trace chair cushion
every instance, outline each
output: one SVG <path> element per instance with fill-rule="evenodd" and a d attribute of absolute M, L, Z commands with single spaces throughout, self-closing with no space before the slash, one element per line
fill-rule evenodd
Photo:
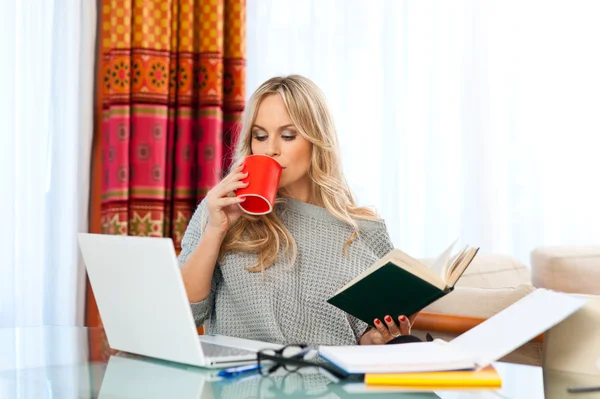
<path fill-rule="evenodd" d="M 541 287 L 563 292 L 600 295 L 600 246 L 558 246 L 554 247 L 541 247 L 534 250 L 531 255 L 533 286 Z"/>
<path fill-rule="evenodd" d="M 499 288 L 516 287 L 525 284 L 530 284 L 531 280 L 531 274 L 529 268 L 519 261 L 509 256 L 498 255 L 478 254 L 457 283 L 457 286 L 467 287 L 490 288 Z"/>
<path fill-rule="evenodd" d="M 488 318 L 511 305 L 535 290 L 533 286 L 529 284 L 523 284 L 516 287 L 494 288 L 462 287 L 457 287 L 449 294 L 423 309 L 423 312 L 427 312 L 484 318 Z"/>

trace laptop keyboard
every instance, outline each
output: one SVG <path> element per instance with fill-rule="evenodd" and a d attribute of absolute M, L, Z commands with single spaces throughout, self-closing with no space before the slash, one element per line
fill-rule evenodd
<path fill-rule="evenodd" d="M 201 342 L 203 352 L 206 357 L 223 357 L 236 356 L 255 355 L 256 352 L 248 350 L 231 347 L 204 342 Z"/>

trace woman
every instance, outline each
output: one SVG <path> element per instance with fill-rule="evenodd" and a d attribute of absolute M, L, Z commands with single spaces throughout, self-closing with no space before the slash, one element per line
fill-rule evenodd
<path fill-rule="evenodd" d="M 284 344 L 299 343 L 324 345 L 383 344 L 400 335 L 409 333 L 410 321 L 401 315 L 397 323 L 388 316 L 381 320 L 374 320 L 375 329 L 325 302 L 341 287 L 393 248 L 384 223 L 373 211 L 356 206 L 342 172 L 335 128 L 321 90 L 307 78 L 295 75 L 270 79 L 259 87 L 250 99 L 244 117 L 231 172 L 209 192 L 196 211 L 182 240 L 182 251 L 179 258 L 184 283 L 197 325 L 210 318 L 209 332 Z M 238 205 L 245 199 L 234 197 L 235 190 L 244 187 L 243 159 L 252 154 L 272 156 L 283 168 L 276 205 L 269 215 L 253 216 L 242 213 Z"/>

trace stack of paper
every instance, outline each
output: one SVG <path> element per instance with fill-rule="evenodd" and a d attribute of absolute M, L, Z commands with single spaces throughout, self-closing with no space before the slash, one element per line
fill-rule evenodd
<path fill-rule="evenodd" d="M 325 346 L 319 348 L 319 354 L 326 359 L 351 374 L 406 372 L 416 372 L 450 370 L 473 369 L 477 366 L 474 359 L 471 355 L 458 351 L 445 341 L 436 340 L 432 342 L 418 343 L 409 343 L 397 345 L 361 346 Z"/>

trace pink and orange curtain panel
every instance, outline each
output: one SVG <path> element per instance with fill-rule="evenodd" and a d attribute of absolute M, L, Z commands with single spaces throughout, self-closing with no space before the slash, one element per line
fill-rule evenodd
<path fill-rule="evenodd" d="M 178 250 L 184 232 L 197 204 L 228 169 L 244 106 L 245 88 L 245 0 L 102 0 L 101 36 L 102 68 L 99 74 L 102 88 L 102 167 L 101 232 L 107 234 L 172 237 Z"/>

